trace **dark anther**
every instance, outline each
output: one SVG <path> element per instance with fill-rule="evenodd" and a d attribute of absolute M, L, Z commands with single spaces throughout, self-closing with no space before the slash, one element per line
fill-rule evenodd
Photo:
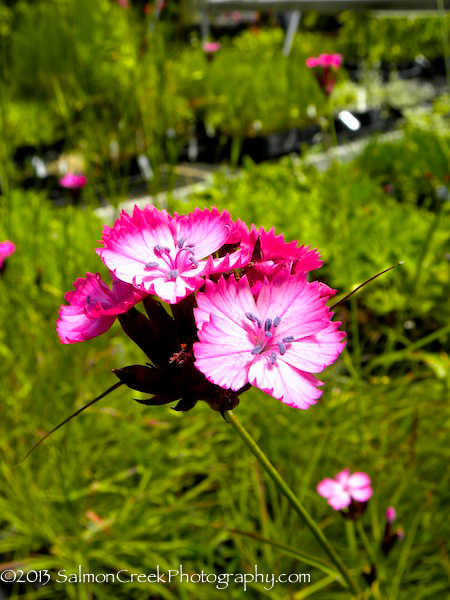
<path fill-rule="evenodd" d="M 279 349 L 281 355 L 284 355 L 286 351 L 286 346 L 281 342 L 277 342 Z"/>

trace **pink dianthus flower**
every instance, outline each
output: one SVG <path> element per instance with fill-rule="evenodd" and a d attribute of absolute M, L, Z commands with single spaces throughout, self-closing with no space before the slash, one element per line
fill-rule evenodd
<path fill-rule="evenodd" d="M 338 54 L 321 54 L 317 57 L 310 57 L 306 59 L 306 66 L 309 68 L 324 67 L 333 67 L 337 69 L 341 67 L 342 63 L 342 55 Z"/>
<path fill-rule="evenodd" d="M 16 248 L 14 243 L 8 240 L 1 242 L 0 243 L 0 269 L 2 268 L 4 263 L 5 259 L 15 252 Z"/>
<path fill-rule="evenodd" d="M 369 476 L 362 472 L 356 472 L 351 475 L 349 469 L 345 469 L 337 474 L 335 479 L 326 478 L 318 484 L 317 491 L 321 496 L 327 499 L 330 506 L 335 510 L 341 510 L 349 506 L 353 500 L 360 502 L 367 502 L 372 495 L 371 481 Z"/>
<path fill-rule="evenodd" d="M 62 177 L 59 181 L 60 185 L 65 188 L 70 189 L 79 189 L 84 187 L 87 183 L 87 178 L 85 175 L 79 174 L 68 173 Z"/>
<path fill-rule="evenodd" d="M 142 211 L 136 207 L 131 217 L 124 210 L 112 228 L 105 226 L 102 240 L 105 247 L 97 250 L 104 263 L 119 279 L 147 292 L 158 296 L 169 303 L 174 304 L 204 285 L 204 276 L 210 273 L 239 267 L 249 260 L 251 254 L 248 250 L 214 259 L 212 255 L 229 242 L 234 226 L 228 213 L 224 211 L 220 213 L 216 208 L 201 210 L 197 208 L 188 215 L 175 214 L 172 218 L 165 210 L 161 211 L 148 204 Z"/>
<path fill-rule="evenodd" d="M 335 71 L 341 67 L 342 63 L 342 55 L 338 54 L 321 54 L 317 57 L 310 57 L 306 59 L 306 65 L 308 68 L 317 69 L 316 73 L 316 77 L 321 87 L 327 96 L 330 95 L 337 81 Z"/>
<path fill-rule="evenodd" d="M 62 343 L 72 343 L 84 341 L 98 336 L 107 331 L 112 326 L 118 314 L 123 314 L 140 301 L 146 294 L 113 277 L 113 286 L 112 291 L 98 274 L 87 273 L 85 278 L 78 278 L 74 283 L 75 290 L 70 291 L 65 294 L 65 298 L 69 305 L 62 305 L 60 311 L 60 318 L 57 322 L 57 331 Z"/>
<path fill-rule="evenodd" d="M 317 286 L 307 282 L 305 273 L 291 275 L 285 270 L 276 275 L 271 281 L 264 279 L 256 299 L 252 291 L 246 275 L 237 282 L 233 275 L 227 280 L 221 278 L 217 284 L 207 281 L 205 291 L 197 294 L 197 307 L 194 311 L 199 340 L 193 347 L 197 367 L 211 382 L 228 389 L 237 390 L 249 383 L 287 404 L 299 408 L 306 409 L 320 397 L 323 391 L 317 388 L 323 383 L 316 379 L 312 373 L 319 373 L 336 359 L 344 347 L 342 339 L 346 334 L 338 330 L 341 323 L 331 321 L 332 313 L 325 305 L 327 298 L 319 294 Z"/>
<path fill-rule="evenodd" d="M 209 53 L 210 54 L 216 53 L 220 50 L 221 46 L 222 45 L 218 42 L 205 42 L 202 44 L 202 48 L 205 53 Z"/>

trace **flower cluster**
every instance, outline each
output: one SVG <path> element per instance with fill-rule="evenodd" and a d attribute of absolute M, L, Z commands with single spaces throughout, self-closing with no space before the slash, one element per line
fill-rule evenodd
<path fill-rule="evenodd" d="M 339 330 L 341 323 L 332 320 L 333 314 L 325 303 L 336 292 L 321 282 L 308 280 L 309 272 L 320 267 L 322 262 L 317 251 L 293 242 L 287 243 L 282 235 L 232 220 L 227 211 L 197 208 L 188 215 L 173 215 L 149 205 L 142 210 L 135 206 L 132 216 L 123 211 L 113 227 L 104 227 L 101 247 L 96 250 L 111 274 L 112 289 L 97 274 L 87 273 L 85 278 L 76 279 L 73 290 L 64 296 L 68 304 L 61 307 L 57 330 L 62 343 L 80 342 L 97 336 L 108 330 L 117 318 L 126 334 L 137 343 L 151 361 L 145 365 L 134 365 L 114 371 L 120 380 L 133 389 L 152 394 L 145 404 L 162 404 L 179 400 L 176 410 L 189 410 L 200 400 L 206 400 L 211 407 L 222 412 L 237 405 L 240 394 L 253 385 L 288 405 L 306 409 L 320 397 L 322 383 L 314 376 L 336 360 L 343 348 L 345 333 Z M 148 316 L 135 308 L 141 302 Z"/>
<path fill-rule="evenodd" d="M 336 72 L 342 65 L 342 55 L 338 54 L 321 54 L 317 57 L 310 57 L 306 59 L 306 65 L 308 68 L 315 69 L 316 77 L 322 89 L 328 97 L 330 95 L 337 81 Z"/>

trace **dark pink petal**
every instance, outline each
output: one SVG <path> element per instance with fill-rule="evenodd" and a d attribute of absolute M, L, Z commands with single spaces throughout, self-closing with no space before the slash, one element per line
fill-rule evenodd
<path fill-rule="evenodd" d="M 142 292 L 129 285 L 114 279 L 112 291 L 98 274 L 87 273 L 85 278 L 79 278 L 74 283 L 75 290 L 66 293 L 65 298 L 70 306 L 61 306 L 60 318 L 57 322 L 57 330 L 62 343 L 70 343 L 82 341 L 98 336 L 108 330 L 112 325 L 117 315 L 126 312 L 146 295 Z"/>
<path fill-rule="evenodd" d="M 87 316 L 84 311 L 83 307 L 77 305 L 72 306 L 61 306 L 60 317 L 57 322 L 57 331 L 62 343 L 72 343 L 84 341 L 98 336 L 105 332 L 111 327 L 115 320 L 116 316 L 105 316 L 98 318 L 92 318 Z"/>
<path fill-rule="evenodd" d="M 86 298 L 90 299 L 89 304 L 94 305 L 99 301 L 105 308 L 108 307 L 113 306 L 114 302 L 112 293 L 110 289 L 98 273 L 95 274 L 87 273 L 85 278 L 78 278 L 74 283 L 75 290 L 71 290 L 65 294 L 65 299 L 69 304 L 74 305 L 86 306 Z"/>
<path fill-rule="evenodd" d="M 232 223 L 228 238 L 227 238 L 221 251 L 227 250 L 226 255 L 213 259 L 213 266 L 208 273 L 218 273 L 233 269 L 244 267 L 250 262 L 258 235 L 258 231 L 254 225 L 251 229 L 242 221 L 238 218 L 237 221 Z"/>
<path fill-rule="evenodd" d="M 328 299 L 336 295 L 337 291 L 324 283 L 319 281 L 313 281 L 315 282 L 311 282 L 311 285 L 315 286 L 318 292 L 321 297 L 325 297 Z"/>
<path fill-rule="evenodd" d="M 283 234 L 276 236 L 273 228 L 267 232 L 262 226 L 259 230 L 262 257 L 263 261 L 273 260 L 276 264 L 280 262 L 284 262 L 289 266 L 294 266 L 295 272 L 308 271 L 320 268 L 324 262 L 320 258 L 320 254 L 316 249 L 312 249 L 308 246 L 298 246 L 297 241 L 286 242 Z"/>

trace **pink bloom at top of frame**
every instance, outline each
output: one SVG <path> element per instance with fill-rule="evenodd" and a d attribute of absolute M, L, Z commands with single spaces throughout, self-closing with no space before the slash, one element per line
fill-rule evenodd
<path fill-rule="evenodd" d="M 129 0 L 117 0 L 119 5 L 123 8 L 125 9 L 129 8 Z"/>
<path fill-rule="evenodd" d="M 80 174 L 68 173 L 62 177 L 59 181 L 60 185 L 65 188 L 70 189 L 76 189 L 83 188 L 87 183 L 87 176 Z"/>
<path fill-rule="evenodd" d="M 393 523 L 396 519 L 396 511 L 394 507 L 388 507 L 386 511 L 386 521 L 389 523 Z"/>
<path fill-rule="evenodd" d="M 237 282 L 233 275 L 227 280 L 221 278 L 217 284 L 207 281 L 205 292 L 197 294 L 197 305 L 194 314 L 198 330 L 199 342 L 194 344 L 195 365 L 211 382 L 228 389 L 237 390 L 249 383 L 289 405 L 304 409 L 315 402 L 322 392 L 318 387 L 322 383 L 311 374 L 321 372 L 326 366 L 334 362 L 344 347 L 342 340 L 346 333 L 339 331 L 340 322 L 331 322 L 332 314 L 325 305 L 326 299 L 319 295 L 316 287 L 307 282 L 305 273 L 292 275 L 286 270 L 279 273 L 270 281 L 264 280 L 256 301 L 246 275 Z"/>
<path fill-rule="evenodd" d="M 205 53 L 216 53 L 220 50 L 221 46 L 222 45 L 218 42 L 205 42 L 202 44 L 202 48 Z"/>
<path fill-rule="evenodd" d="M 220 249 L 229 237 L 233 225 L 229 215 L 225 210 L 220 214 L 217 208 L 201 210 L 197 208 L 186 216 L 175 213 L 173 218 L 164 210 L 159 210 L 149 204 L 142 210 L 135 206 L 133 214 L 129 216 L 124 210 L 112 228 L 105 226 L 102 239 L 104 247 L 96 250 L 108 268 L 114 273 L 117 278 L 149 293 L 157 295 L 173 305 L 203 285 L 205 275 L 216 269 L 220 270 L 220 263 L 215 268 L 211 255 Z"/>
<path fill-rule="evenodd" d="M 337 69 L 341 67 L 343 59 L 341 54 L 321 54 L 317 57 L 310 57 L 306 59 L 306 66 L 309 68 L 314 68 L 318 67 L 327 68 L 332 67 Z"/>
<path fill-rule="evenodd" d="M 65 298 L 70 306 L 62 305 L 60 311 L 60 318 L 57 322 L 57 331 L 62 343 L 74 343 L 93 338 L 107 331 L 113 324 L 118 314 L 124 313 L 141 300 L 146 294 L 113 277 L 113 286 L 112 291 L 98 273 L 87 273 L 85 278 L 78 278 L 74 283 L 74 289 L 66 293 Z"/>
<path fill-rule="evenodd" d="M 5 259 L 15 252 L 16 248 L 14 243 L 8 240 L 4 240 L 6 241 L 0 242 L 0 269 L 3 265 L 3 263 Z"/>
<path fill-rule="evenodd" d="M 327 478 L 320 482 L 317 487 L 317 492 L 323 497 L 327 499 L 330 506 L 335 510 L 341 510 L 349 506 L 353 500 L 360 502 L 365 502 L 369 500 L 373 493 L 371 486 L 371 481 L 369 476 L 362 472 L 356 472 L 351 475 L 349 469 L 345 469 L 337 474 L 334 479 Z"/>

